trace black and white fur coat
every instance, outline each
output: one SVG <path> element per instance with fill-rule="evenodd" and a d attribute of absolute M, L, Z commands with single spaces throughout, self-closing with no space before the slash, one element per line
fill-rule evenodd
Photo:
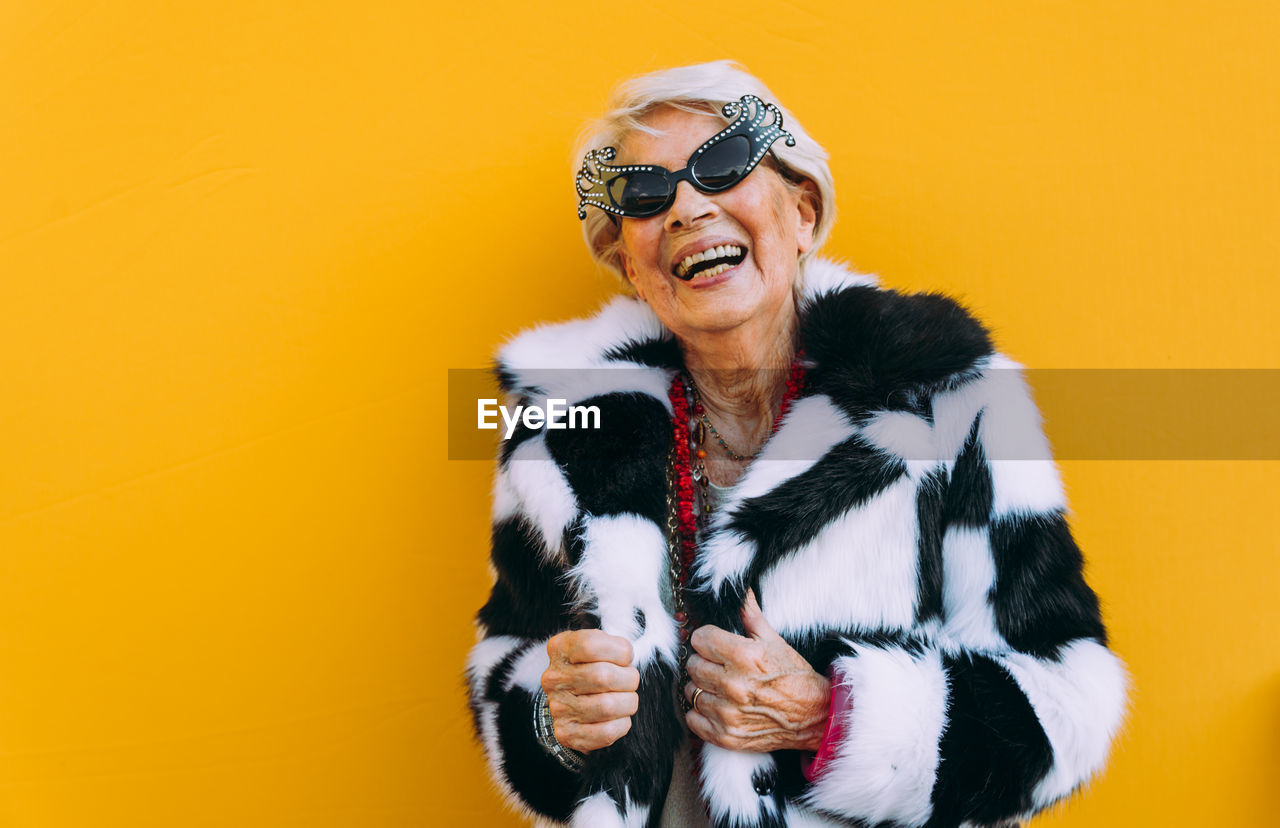
<path fill-rule="evenodd" d="M 1122 663 L 1108 650 L 1097 599 L 1082 575 L 1082 556 L 1068 528 L 1063 489 L 1019 366 L 993 350 L 987 331 L 956 303 L 940 295 L 895 293 L 832 262 L 815 259 L 807 265 L 800 331 L 809 367 L 805 392 L 717 512 L 695 568 L 694 618 L 740 633 L 744 591 L 753 586 L 768 622 L 821 673 L 834 666 L 850 685 L 853 700 L 837 755 L 813 784 L 800 772 L 798 752 L 745 753 L 703 744 L 699 786 L 716 826 L 990 826 L 1025 818 L 1072 793 L 1101 768 L 1124 715 L 1128 679 Z M 503 446 L 494 488 L 491 597 L 477 615 L 480 638 L 468 659 L 467 676 L 475 727 L 498 785 L 511 802 L 534 818 L 589 828 L 656 825 L 665 800 L 675 751 L 685 738 L 674 702 L 676 626 L 659 593 L 667 566 L 665 481 L 672 415 L 666 392 L 680 356 L 671 336 L 643 302 L 619 297 L 590 318 L 528 330 L 499 350 L 498 373 L 506 393 L 527 402 L 555 396 L 601 408 L 600 430 L 517 431 Z M 642 698 L 630 732 L 610 747 L 590 754 L 582 773 L 568 772 L 535 740 L 532 703 L 549 660 L 544 643 L 558 631 L 589 626 L 631 639 Z"/>

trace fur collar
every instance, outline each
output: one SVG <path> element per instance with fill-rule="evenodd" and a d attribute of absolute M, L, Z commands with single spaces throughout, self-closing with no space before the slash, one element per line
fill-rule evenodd
<path fill-rule="evenodd" d="M 915 408 L 933 393 L 955 387 L 975 377 L 993 354 L 989 333 L 967 310 L 948 297 L 934 293 L 905 294 L 880 287 L 876 277 L 851 270 L 839 262 L 815 257 L 807 265 L 800 309 L 800 331 L 808 361 L 810 390 L 828 394 L 849 415 L 859 420 L 871 409 Z M 533 327 L 510 339 L 497 353 L 496 372 L 504 392 L 537 397 L 556 396 L 575 401 L 610 392 L 645 393 L 665 402 L 671 372 L 681 367 L 681 357 L 674 338 L 643 301 L 620 295 L 588 318 Z"/>

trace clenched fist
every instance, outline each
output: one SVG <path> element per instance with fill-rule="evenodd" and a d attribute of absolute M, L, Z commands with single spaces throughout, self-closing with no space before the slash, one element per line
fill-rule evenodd
<path fill-rule="evenodd" d="M 541 683 L 547 698 L 556 738 L 563 746 L 585 753 L 611 745 L 631 729 L 631 717 L 638 709 L 639 670 L 631 666 L 633 656 L 630 641 L 598 630 L 577 630 L 557 634 L 548 641 L 547 648 L 551 663 L 542 676 Z"/>

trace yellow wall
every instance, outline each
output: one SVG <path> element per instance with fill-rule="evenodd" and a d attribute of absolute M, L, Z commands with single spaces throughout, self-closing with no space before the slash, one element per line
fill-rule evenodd
<path fill-rule="evenodd" d="M 0 7 L 0 827 L 509 825 L 470 740 L 459 679 L 473 612 L 485 596 L 488 463 L 447 461 L 443 414 L 446 368 L 480 367 L 499 338 L 533 321 L 583 314 L 613 289 L 582 252 L 567 157 L 572 138 L 616 80 L 646 69 L 732 56 L 763 77 L 831 152 L 842 214 L 828 249 L 901 288 L 957 292 L 993 324 L 1002 347 L 1030 366 L 1061 368 L 1280 368 L 1280 327 L 1275 324 L 1280 217 L 1280 16 L 1268 2 L 906 2 L 562 3 L 537 11 L 522 3 L 188 3 L 11 1 Z M 1107 775 L 1045 826 L 1275 825 L 1274 787 L 1280 771 L 1280 559 L 1273 519 L 1280 466 L 1272 462 L 1068 460 L 1063 467 L 1091 577 L 1137 685 L 1132 717 Z"/>

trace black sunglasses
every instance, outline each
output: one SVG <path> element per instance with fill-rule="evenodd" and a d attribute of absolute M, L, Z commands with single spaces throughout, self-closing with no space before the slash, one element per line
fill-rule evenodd
<path fill-rule="evenodd" d="M 574 183 L 580 199 L 578 209 L 579 219 L 585 219 L 587 206 L 595 206 L 612 215 L 642 218 L 658 215 L 668 209 L 674 200 L 678 183 L 685 180 L 704 193 L 718 193 L 729 189 L 741 182 L 760 162 L 775 140 L 784 135 L 788 146 L 795 146 L 794 136 L 782 129 L 782 114 L 775 105 L 765 103 L 753 95 L 744 95 L 739 101 L 726 104 L 722 110 L 727 117 L 737 116 L 735 121 L 695 150 L 682 170 L 672 172 L 658 165 L 608 165 L 617 154 L 613 146 L 588 152 Z M 770 114 L 774 117 L 769 124 L 763 123 Z"/>

